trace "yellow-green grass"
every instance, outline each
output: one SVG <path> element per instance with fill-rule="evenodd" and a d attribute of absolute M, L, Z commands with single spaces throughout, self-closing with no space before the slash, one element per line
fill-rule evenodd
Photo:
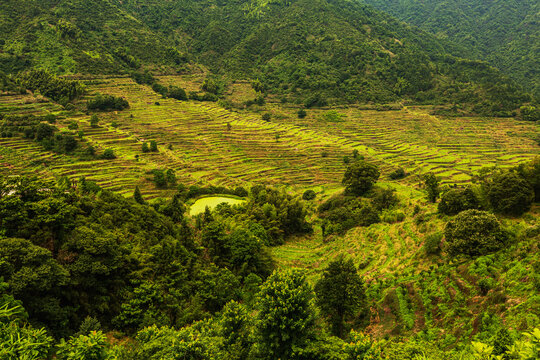
<path fill-rule="evenodd" d="M 208 197 L 198 198 L 190 207 L 189 212 L 190 215 L 193 216 L 203 213 L 207 207 L 211 209 L 215 208 L 218 205 L 224 203 L 231 205 L 237 205 L 241 204 L 245 202 L 245 200 L 231 197 L 219 196 L 212 196 Z"/>
<path fill-rule="evenodd" d="M 126 97 L 131 107 L 121 112 L 99 113 L 100 128 L 90 128 L 89 115 L 81 111 L 69 113 L 52 103 L 34 103 L 28 96 L 0 97 L 0 107 L 11 112 L 41 114 L 53 112 L 61 116 L 57 126 L 64 130 L 71 121 L 76 121 L 84 134 L 85 142 L 97 148 L 98 153 L 108 148 L 113 149 L 118 159 L 80 162 L 72 157 L 48 153 L 30 140 L 20 139 L 1 139 L 7 153 L 1 161 L 19 170 L 39 171 L 50 176 L 87 176 L 103 186 L 129 195 L 137 184 L 146 198 L 170 195 L 174 190 L 157 190 L 149 173 L 153 169 L 173 169 L 184 185 L 205 184 L 232 186 L 249 186 L 255 183 L 286 186 L 289 190 L 299 193 L 307 189 L 320 187 L 338 189 L 345 166 L 342 157 L 351 155 L 354 149 L 381 167 L 383 180 L 395 167 L 401 166 L 412 175 L 400 182 L 415 188 L 419 183 L 419 175 L 431 170 L 442 178 L 443 183 L 461 183 L 469 181 L 474 172 L 485 166 L 511 166 L 538 154 L 538 147 L 532 139 L 537 132 L 537 125 L 510 119 L 484 118 L 446 118 L 429 115 L 429 107 L 412 107 L 397 111 L 362 110 L 355 107 L 337 109 L 345 117 L 341 123 L 325 123 L 320 115 L 329 109 L 309 110 L 306 120 L 296 118 L 297 106 L 270 103 L 265 110 L 275 115 L 270 122 L 263 121 L 259 112 L 246 110 L 235 112 L 223 109 L 218 104 L 164 99 L 147 86 L 139 85 L 129 78 L 108 77 L 86 83 L 90 94 L 77 105 L 82 111 L 86 100 L 98 92 Z M 203 76 L 174 76 L 158 77 L 163 84 L 176 84 L 193 91 L 201 86 Z M 233 85 L 228 96 L 251 97 L 249 83 L 239 82 Z M 160 153 L 141 153 L 142 143 L 157 140 Z M 42 158 L 48 161 L 39 165 Z"/>

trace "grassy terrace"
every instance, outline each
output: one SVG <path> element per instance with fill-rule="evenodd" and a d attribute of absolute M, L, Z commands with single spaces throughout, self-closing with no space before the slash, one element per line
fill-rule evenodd
<path fill-rule="evenodd" d="M 447 184 L 469 181 L 471 173 L 485 166 L 508 166 L 539 153 L 532 138 L 538 130 L 534 124 L 507 119 L 465 118 L 445 118 L 428 115 L 428 108 L 412 107 L 397 111 L 360 110 L 356 108 L 336 109 L 344 115 L 342 123 L 329 123 L 321 120 L 321 114 L 328 110 L 309 110 L 307 119 L 297 119 L 295 106 L 270 104 L 264 110 L 275 114 L 270 122 L 262 121 L 260 113 L 253 111 L 230 112 L 213 103 L 185 102 L 162 98 L 146 86 L 138 85 L 128 78 L 105 78 L 88 82 L 89 97 L 98 92 L 127 97 L 131 107 L 126 111 L 100 114 L 100 127 L 91 129 L 88 115 L 81 111 L 65 112 L 56 104 L 36 102 L 30 95 L 0 97 L 0 111 L 11 113 L 55 113 L 61 115 L 57 127 L 64 128 L 74 119 L 84 133 L 84 139 L 101 151 L 110 147 L 118 157 L 114 160 L 80 161 L 73 157 L 48 153 L 32 141 L 19 138 L 0 139 L 0 163 L 4 164 L 2 171 L 31 171 L 47 177 L 66 175 L 76 177 L 85 176 L 106 187 L 129 195 L 137 184 L 147 198 L 165 195 L 167 191 L 155 189 L 148 172 L 153 169 L 174 169 L 180 181 L 187 185 L 199 182 L 233 186 L 260 182 L 286 185 L 292 190 L 311 188 L 332 190 L 338 186 L 345 167 L 343 157 L 356 149 L 367 158 L 379 164 L 385 174 L 400 165 L 412 174 L 404 183 L 417 185 L 417 175 L 430 171 L 437 173 Z M 192 91 L 199 86 L 196 79 L 169 76 L 159 80 L 166 84 L 177 83 Z M 252 95 L 245 83 L 234 84 L 228 95 L 244 101 Z M 142 143 L 157 140 L 159 153 L 141 153 Z M 77 108 L 84 109 L 84 98 Z"/>

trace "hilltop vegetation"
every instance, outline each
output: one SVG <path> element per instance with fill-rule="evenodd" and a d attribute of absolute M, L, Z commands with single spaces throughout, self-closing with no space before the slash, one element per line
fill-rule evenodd
<path fill-rule="evenodd" d="M 463 58 L 463 45 L 417 29 L 356 0 L 94 0 L 1 1 L 0 6 L 0 359 L 12 360 L 397 360 L 531 360 L 540 358 L 540 133 L 540 106 L 513 81 L 485 62 Z"/>
<path fill-rule="evenodd" d="M 536 97 L 540 97 L 540 62 L 538 54 L 540 50 L 540 9 L 537 1 L 533 0 L 488 0 L 473 1 L 461 0 L 443 0 L 429 1 L 407 0 L 364 0 L 365 3 L 370 4 L 406 22 L 420 27 L 434 34 L 440 39 L 448 39 L 461 46 L 462 54 L 487 61 L 517 81 L 530 91 L 534 93 Z"/>
<path fill-rule="evenodd" d="M 90 73 L 98 74 L 116 73 L 146 65 L 159 64 L 180 65 L 187 61 L 176 47 L 169 46 L 162 37 L 151 30 L 131 15 L 120 8 L 113 2 L 105 0 L 84 1 L 80 0 L 46 0 L 42 1 L 20 0 L 7 0 L 0 3 L 0 71 L 14 73 L 34 66 L 47 69 L 59 74 Z"/>
<path fill-rule="evenodd" d="M 406 25 L 368 6 L 344 0 L 247 1 L 233 2 L 197 1 L 170 2 L 166 1 L 57 1 L 36 2 L 30 1 L 4 1 L 0 8 L 4 15 L 0 22 L 0 40 L 4 50 L 0 59 L 0 70 L 13 73 L 34 66 L 45 67 L 57 73 L 120 73 L 148 67 L 161 71 L 190 71 L 186 64 L 190 59 L 207 67 L 213 73 L 229 79 L 251 79 L 256 91 L 274 94 L 309 107 L 338 103 L 387 103 L 402 100 L 435 104 L 454 104 L 453 113 L 461 111 L 482 114 L 512 115 L 514 110 L 530 99 L 517 85 L 486 63 L 456 57 L 454 46 L 431 35 Z M 220 86 L 205 91 L 219 96 L 223 90 Z"/>
<path fill-rule="evenodd" d="M 527 100 L 513 83 L 484 63 L 464 60 L 453 56 L 452 46 L 432 36 L 397 21 L 358 2 L 339 1 L 249 1 L 216 3 L 212 1 L 189 1 L 180 3 L 155 1 L 151 2 L 126 1 L 129 9 L 155 30 L 165 34 L 186 33 L 191 37 L 187 44 L 194 57 L 215 72 L 224 73 L 234 77 L 259 79 L 258 89 L 299 98 L 308 106 L 340 102 L 370 102 L 383 103 L 405 98 L 423 102 L 475 104 L 477 112 L 491 113 L 515 109 L 517 104 Z"/>

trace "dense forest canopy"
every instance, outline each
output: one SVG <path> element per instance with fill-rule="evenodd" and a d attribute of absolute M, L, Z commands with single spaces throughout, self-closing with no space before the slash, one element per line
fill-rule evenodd
<path fill-rule="evenodd" d="M 529 99 L 516 84 L 486 63 L 458 58 L 459 51 L 453 44 L 410 26 L 359 2 L 339 0 L 251 1 L 184 1 L 180 2 L 158 1 L 57 1 L 46 2 L 10 1 L 1 3 L 0 39 L 3 50 L 0 57 L 0 70 L 13 73 L 35 65 L 60 73 L 110 73 L 127 72 L 146 67 L 166 66 L 170 71 L 188 71 L 186 64 L 190 62 L 200 63 L 214 73 L 232 79 L 251 79 L 260 82 L 257 90 L 294 98 L 310 106 L 337 103 L 387 103 L 405 99 L 422 103 L 459 104 L 476 113 L 508 115 Z"/>
<path fill-rule="evenodd" d="M 461 46 L 462 54 L 485 60 L 497 67 L 531 91 L 535 93 L 536 97 L 540 97 L 540 9 L 538 1 L 532 0 L 477 0 L 473 1 L 463 0 L 363 0 L 364 2 L 388 13 L 403 21 L 420 27 L 434 34 L 440 39 L 448 39 Z"/>

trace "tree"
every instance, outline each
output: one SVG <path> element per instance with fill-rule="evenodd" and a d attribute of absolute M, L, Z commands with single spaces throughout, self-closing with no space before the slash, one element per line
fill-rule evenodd
<path fill-rule="evenodd" d="M 177 179 L 175 173 L 173 169 L 168 169 L 166 172 L 166 179 L 169 186 L 176 186 L 177 182 Z"/>
<path fill-rule="evenodd" d="M 92 128 L 97 128 L 99 125 L 99 119 L 97 115 L 95 114 L 91 116 L 90 120 L 90 124 Z"/>
<path fill-rule="evenodd" d="M 152 171 L 152 172 L 154 176 L 154 182 L 158 188 L 166 188 L 167 186 L 167 180 L 163 170 L 158 170 L 156 169 Z"/>
<path fill-rule="evenodd" d="M 490 204 L 495 212 L 507 215 L 514 215 L 518 216 L 529 210 L 535 196 L 533 188 L 529 184 L 528 182 L 514 172 L 506 171 L 502 173 L 496 174 L 489 185 L 487 194 Z"/>
<path fill-rule="evenodd" d="M 310 189 L 308 190 L 307 190 L 303 193 L 302 198 L 304 200 L 311 200 L 315 199 L 316 195 L 315 191 Z"/>
<path fill-rule="evenodd" d="M 154 140 L 153 139 L 150 143 L 150 151 L 153 152 L 157 152 L 158 150 L 157 142 Z"/>
<path fill-rule="evenodd" d="M 115 155 L 113 150 L 111 149 L 106 149 L 101 156 L 103 160 L 104 159 L 111 160 L 116 158 L 116 155 Z"/>
<path fill-rule="evenodd" d="M 461 212 L 453 219 L 447 223 L 444 232 L 448 254 L 452 257 L 462 255 L 473 257 L 485 255 L 498 250 L 504 247 L 508 240 L 508 235 L 494 215 L 487 212 L 472 209 Z"/>
<path fill-rule="evenodd" d="M 371 189 L 378 179 L 380 175 L 380 171 L 376 165 L 361 160 L 355 162 L 348 167 L 343 177 L 342 184 L 346 186 L 345 193 L 356 196 L 361 196 Z"/>
<path fill-rule="evenodd" d="M 8 284 L 12 295 L 23 302 L 25 308 L 32 320 L 47 324 L 57 331 L 64 331 L 67 324 L 67 309 L 62 309 L 59 298 L 61 289 L 68 283 L 69 275 L 65 268 L 60 265 L 53 257 L 50 251 L 42 247 L 33 244 L 27 240 L 11 238 L 0 239 L 0 277 L 3 277 Z"/>
<path fill-rule="evenodd" d="M 440 191 L 439 186 L 439 179 L 431 172 L 424 175 L 424 185 L 427 193 L 427 197 L 430 202 L 435 203 L 437 200 L 439 196 Z"/>
<path fill-rule="evenodd" d="M 446 192 L 441 196 L 441 200 L 438 206 L 438 212 L 443 214 L 450 215 L 455 215 L 462 211 L 472 209 L 480 209 L 480 204 L 478 198 L 471 187 L 469 187 L 462 189 L 452 189 Z"/>
<path fill-rule="evenodd" d="M 142 147 L 142 152 L 145 153 L 149 152 L 150 150 L 147 143 L 145 142 L 143 142 Z"/>
<path fill-rule="evenodd" d="M 307 113 L 305 109 L 300 109 L 297 114 L 298 118 L 302 119 L 306 117 L 307 115 Z"/>
<path fill-rule="evenodd" d="M 143 198 L 142 199 L 142 195 L 138 186 L 136 186 L 133 197 L 136 202 L 140 204 L 144 204 L 145 202 Z"/>
<path fill-rule="evenodd" d="M 272 115 L 270 114 L 272 113 L 264 113 L 262 116 L 262 120 L 267 121 L 267 122 L 270 121 Z"/>
<path fill-rule="evenodd" d="M 314 316 L 313 293 L 304 274 L 298 271 L 289 270 L 280 272 L 275 271 L 261 287 L 257 303 L 259 311 L 256 328 L 261 352 L 261 357 L 269 359 L 290 359 L 294 349 L 305 345 L 314 328 Z"/>
<path fill-rule="evenodd" d="M 315 285 L 315 292 L 317 296 L 317 303 L 323 314 L 329 317 L 333 334 L 339 337 L 344 337 L 345 322 L 350 319 L 354 318 L 360 312 L 364 311 L 366 307 L 366 299 L 363 282 L 359 275 L 352 261 L 340 257 L 339 259 L 332 261 L 324 271 L 322 277 Z"/>
<path fill-rule="evenodd" d="M 168 92 L 168 97 L 173 98 L 177 100 L 188 100 L 187 94 L 186 94 L 185 90 L 179 87 L 174 86 L 170 86 Z"/>
<path fill-rule="evenodd" d="M 107 353 L 107 347 L 106 336 L 100 331 L 93 331 L 88 334 L 81 335 L 77 337 L 73 337 L 67 342 L 63 340 L 57 345 L 58 349 L 55 357 L 59 360 L 105 360 L 110 359 Z"/>

